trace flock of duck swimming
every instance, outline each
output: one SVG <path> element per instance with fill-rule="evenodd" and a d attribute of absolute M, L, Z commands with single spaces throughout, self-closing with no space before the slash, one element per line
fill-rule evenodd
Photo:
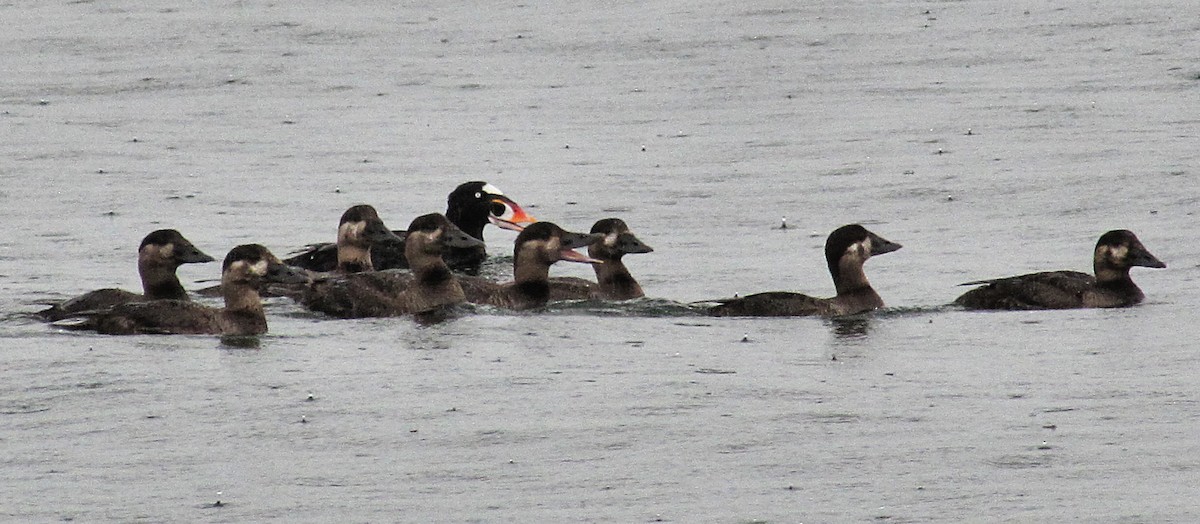
<path fill-rule="evenodd" d="M 224 259 L 220 286 L 198 292 L 224 296 L 224 309 L 193 303 L 175 273 L 180 264 L 214 261 L 175 230 L 157 230 L 146 236 L 139 247 L 138 266 L 143 286 L 142 294 L 116 289 L 100 289 L 41 310 L 40 316 L 61 327 L 111 334 L 192 334 L 257 335 L 268 331 L 261 296 L 289 296 L 310 310 L 339 318 L 410 316 L 422 321 L 436 321 L 466 302 L 518 310 L 538 309 L 552 301 L 581 300 L 621 301 L 644 297 L 643 290 L 622 262 L 623 255 L 652 252 L 619 218 L 598 220 L 588 234 L 570 232 L 550 222 L 536 220 L 496 188 L 484 182 L 467 182 L 450 192 L 446 214 L 428 213 L 413 220 L 406 231 L 390 231 L 370 205 L 354 205 L 341 216 L 336 244 L 315 244 L 283 261 L 259 244 L 235 246 Z M 1145 296 L 1129 277 L 1131 267 L 1166 268 L 1129 230 L 1114 230 L 1101 235 L 1093 254 L 1094 275 L 1073 271 L 1052 271 L 966 283 L 979 286 L 960 296 L 954 303 L 970 309 L 1044 309 L 1124 307 L 1140 303 Z M 862 269 L 868 258 L 897 250 L 902 247 L 854 223 L 834 230 L 825 243 L 825 257 L 838 294 L 831 298 L 816 298 L 793 292 L 768 292 L 705 302 L 705 313 L 716 316 L 844 316 L 884 307 Z M 499 283 L 476 275 L 487 256 L 482 238 L 488 223 L 519 232 L 513 251 L 513 281 Z M 549 276 L 549 268 L 557 261 L 590 263 L 597 280 Z M 587 246 L 587 256 L 575 250 Z"/>

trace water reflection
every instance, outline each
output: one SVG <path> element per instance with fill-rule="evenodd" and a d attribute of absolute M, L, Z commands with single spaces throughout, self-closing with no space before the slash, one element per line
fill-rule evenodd
<path fill-rule="evenodd" d="M 839 317 L 830 319 L 834 336 L 839 339 L 850 340 L 865 338 L 869 332 L 870 326 L 870 318 L 866 316 L 853 316 L 851 317 Z"/>
<path fill-rule="evenodd" d="M 261 345 L 261 341 L 259 336 L 251 335 L 225 335 L 220 337 L 220 347 L 223 349 L 259 349 Z"/>

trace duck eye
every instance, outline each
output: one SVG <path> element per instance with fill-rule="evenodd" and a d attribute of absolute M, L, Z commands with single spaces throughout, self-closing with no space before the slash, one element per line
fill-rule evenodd
<path fill-rule="evenodd" d="M 482 193 L 480 192 L 476 192 L 473 196 L 477 199 L 481 199 L 482 197 Z"/>

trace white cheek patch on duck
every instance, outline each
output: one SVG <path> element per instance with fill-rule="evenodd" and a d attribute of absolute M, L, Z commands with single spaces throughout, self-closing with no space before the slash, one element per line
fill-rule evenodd
<path fill-rule="evenodd" d="M 1109 260 L 1119 263 L 1123 262 L 1127 259 L 1129 251 L 1129 247 L 1124 245 L 1119 246 L 1111 246 L 1107 247 Z"/>
<path fill-rule="evenodd" d="M 615 247 L 618 241 L 618 233 L 610 233 L 604 238 L 603 243 L 606 247 L 612 248 Z"/>
<path fill-rule="evenodd" d="M 843 259 L 858 260 L 864 261 L 870 257 L 871 243 L 870 238 L 854 243 L 848 246 L 842 257 Z"/>
<path fill-rule="evenodd" d="M 242 261 L 235 262 L 232 266 L 234 268 L 238 268 L 240 263 L 242 269 L 247 273 L 256 276 L 263 276 L 267 274 L 268 266 L 268 261 L 264 260 L 260 260 L 252 264 Z"/>
<path fill-rule="evenodd" d="M 358 239 L 363 237 L 363 231 L 367 229 L 367 222 L 346 222 L 338 227 L 338 238 L 345 238 Z"/>
<path fill-rule="evenodd" d="M 159 248 L 158 254 L 161 258 L 166 259 L 172 259 L 174 255 L 175 246 L 173 242 Z"/>

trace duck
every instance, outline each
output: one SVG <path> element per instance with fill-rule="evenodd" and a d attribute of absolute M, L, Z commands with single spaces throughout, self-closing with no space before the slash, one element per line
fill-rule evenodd
<path fill-rule="evenodd" d="M 893 252 L 901 248 L 900 244 L 888 240 L 868 230 L 860 224 L 849 224 L 837 228 L 828 236 L 825 246 L 826 261 L 836 289 L 836 296 L 831 298 L 817 298 L 798 293 L 777 291 L 719 300 L 717 305 L 708 308 L 707 313 L 712 316 L 820 316 L 833 317 L 859 314 L 884 307 L 884 302 L 868 281 L 863 269 L 864 264 L 870 257 Z"/>
<path fill-rule="evenodd" d="M 460 281 L 469 302 L 516 310 L 527 310 L 545 306 L 550 298 L 549 268 L 556 262 L 563 261 L 595 264 L 601 262 L 573 250 L 603 240 L 603 235 L 570 232 L 551 222 L 539 221 L 528 226 L 519 234 L 514 244 L 514 280 L 506 283 L 498 283 L 477 277 L 462 277 Z"/>
<path fill-rule="evenodd" d="M 390 243 L 402 244 L 404 240 L 387 227 L 373 206 L 366 204 L 359 204 L 348 208 L 339 219 L 336 247 L 336 264 L 332 271 L 338 273 L 345 274 L 375 270 L 372 251 L 382 249 Z"/>
<path fill-rule="evenodd" d="M 410 266 L 410 272 L 392 270 L 359 272 L 328 277 L 315 280 L 304 293 L 299 302 L 308 309 L 339 318 L 389 317 L 410 314 L 420 317 L 433 316 L 446 309 L 465 301 L 465 295 L 443 257 L 448 250 L 481 246 L 483 241 L 469 235 L 461 230 L 443 214 L 433 213 L 418 217 L 410 224 L 405 237 L 405 256 Z"/>
<path fill-rule="evenodd" d="M 214 258 L 201 251 L 175 229 L 158 229 L 146 235 L 139 246 L 137 263 L 142 285 L 142 293 L 113 288 L 95 290 L 59 303 L 38 312 L 39 316 L 48 321 L 57 321 L 80 312 L 106 308 L 125 303 L 153 300 L 188 300 L 189 296 L 177 277 L 176 271 L 182 264 L 214 262 Z"/>
<path fill-rule="evenodd" d="M 589 233 L 602 235 L 602 240 L 593 243 L 588 246 L 588 256 L 600 262 L 591 264 L 596 275 L 596 283 L 578 277 L 556 277 L 550 279 L 550 300 L 598 300 L 619 301 L 645 297 L 644 291 L 622 261 L 623 256 L 627 254 L 640 254 L 653 252 L 653 248 L 636 237 L 623 220 L 616 218 L 605 218 L 594 223 Z"/>
<path fill-rule="evenodd" d="M 1141 303 L 1146 296 L 1130 278 L 1131 267 L 1165 268 L 1166 264 L 1149 252 L 1133 232 L 1126 230 L 1111 230 L 1102 235 L 1095 246 L 1093 260 L 1093 275 L 1071 270 L 1041 272 L 994 279 L 973 281 L 962 284 L 979 286 L 959 296 L 953 303 L 968 309 L 979 310 L 1024 310 L 1128 307 Z"/>
<path fill-rule="evenodd" d="M 484 240 L 483 231 L 487 224 L 519 232 L 526 224 L 537 222 L 521 206 L 507 196 L 498 187 L 483 181 L 472 181 L 458 185 L 448 196 L 445 216 L 461 230 L 480 241 Z M 309 245 L 284 261 L 290 265 L 318 272 L 329 272 L 337 265 L 337 245 L 320 243 Z M 395 231 L 401 241 L 386 243 L 371 251 L 374 270 L 405 269 L 409 266 L 404 254 L 403 238 L 406 231 Z M 485 245 L 464 248 L 451 248 L 444 255 L 444 259 L 452 269 L 476 275 L 487 256 Z"/>
<path fill-rule="evenodd" d="M 222 266 L 222 287 L 225 304 L 223 308 L 215 308 L 184 300 L 162 300 L 119 304 L 108 309 L 81 313 L 79 317 L 66 319 L 60 326 L 71 330 L 89 330 L 109 335 L 158 334 L 206 334 L 230 336 L 262 335 L 268 331 L 267 321 L 258 290 L 263 282 L 296 283 L 307 281 L 307 275 L 284 264 L 265 247 L 258 244 L 245 244 L 233 248 L 224 259 Z"/>
<path fill-rule="evenodd" d="M 349 207 L 341 216 L 339 221 L 335 253 L 337 263 L 328 273 L 346 274 L 374 270 L 372 252 L 391 243 L 404 243 L 402 239 L 387 227 L 374 207 L 368 204 L 360 204 Z M 259 289 L 260 295 L 270 297 L 284 296 L 296 299 L 304 293 L 305 286 L 298 284 L 283 284 L 263 281 L 264 287 Z M 200 295 L 214 297 L 223 296 L 220 284 L 197 291 Z M 309 279 L 316 278 L 321 274 L 309 270 Z"/>

